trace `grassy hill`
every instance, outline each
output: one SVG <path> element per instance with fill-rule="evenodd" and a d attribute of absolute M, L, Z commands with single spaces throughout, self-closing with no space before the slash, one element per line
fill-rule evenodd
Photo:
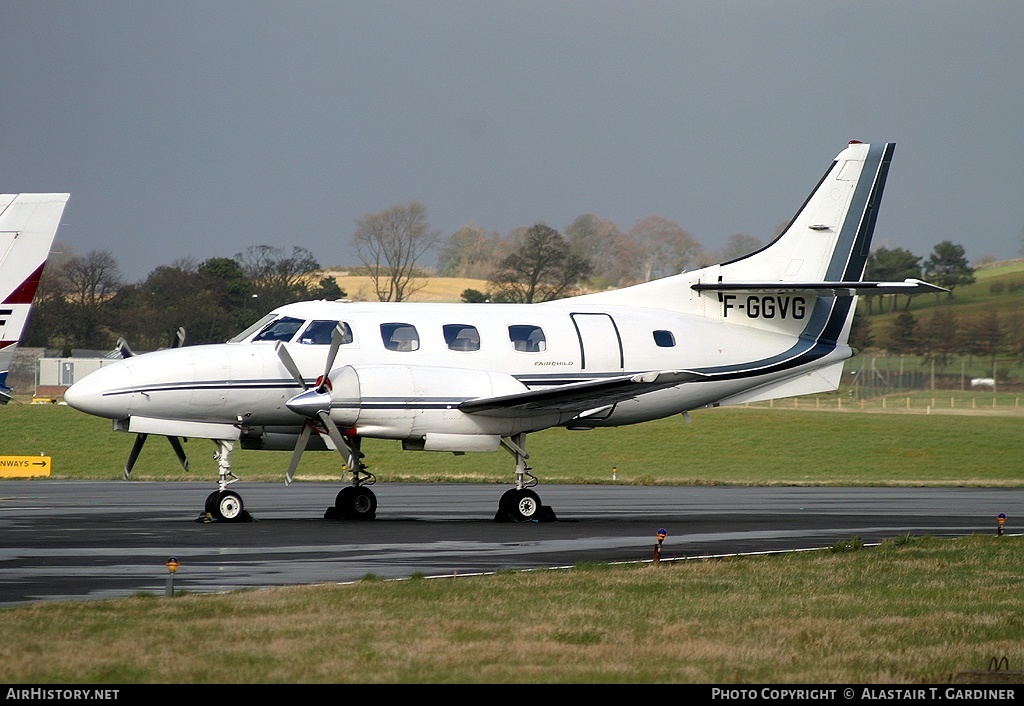
<path fill-rule="evenodd" d="M 994 310 L 1002 316 L 1024 312 L 1024 259 L 993 263 L 975 269 L 975 283 L 955 288 L 952 298 L 948 294 L 930 295 L 920 295 L 912 298 L 909 309 L 919 320 L 939 306 L 952 306 L 958 319 L 967 321 Z M 877 313 L 871 315 L 873 329 L 877 331 L 888 328 L 897 314 L 904 309 L 906 297 L 901 296 L 896 299 L 898 308 L 894 312 L 892 308 L 893 297 L 888 297 L 885 313 Z M 865 312 L 862 300 L 859 307 Z"/>
<path fill-rule="evenodd" d="M 1003 336 L 1003 351 L 997 354 L 995 364 L 988 356 L 966 355 L 952 356 L 945 364 L 935 363 L 935 389 L 967 389 L 972 378 L 993 376 L 993 367 L 1001 389 L 1024 391 L 1024 368 L 1021 364 L 1021 352 L 1024 347 L 1024 260 L 1009 260 L 976 267 L 974 284 L 955 288 L 953 295 L 920 295 L 912 298 L 908 307 L 906 296 L 886 297 L 884 312 L 880 313 L 877 298 L 873 305 L 874 313 L 869 314 L 865 299 L 858 302 L 858 316 L 868 320 L 874 343 L 846 364 L 847 373 L 854 370 L 887 373 L 897 370 L 908 373 L 916 372 L 925 376 L 924 388 L 932 385 L 932 361 L 922 356 L 907 356 L 890 355 L 886 348 L 896 318 L 902 311 L 910 311 L 920 327 L 927 325 L 940 307 L 948 308 L 956 322 L 956 329 L 949 332 L 948 336 L 956 336 L 986 321 L 994 313 Z M 886 394 L 883 385 L 872 394 Z"/>

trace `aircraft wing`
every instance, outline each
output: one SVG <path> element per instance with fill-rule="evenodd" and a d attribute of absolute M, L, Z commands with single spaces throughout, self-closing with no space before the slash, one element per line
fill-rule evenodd
<path fill-rule="evenodd" d="M 802 291 L 815 292 L 830 292 L 834 295 L 843 296 L 882 294 L 914 294 L 948 292 L 947 289 L 916 279 L 907 279 L 901 282 L 830 281 L 805 283 L 793 282 L 718 282 L 698 283 L 691 286 L 693 290 L 704 291 L 798 292 Z"/>
<path fill-rule="evenodd" d="M 580 413 L 620 402 L 647 393 L 689 382 L 695 382 L 707 379 L 706 375 L 686 370 L 668 370 L 621 376 L 593 381 L 566 384 L 544 389 L 537 389 L 508 395 L 468 400 L 459 405 L 460 410 L 467 413 L 494 416 L 515 416 L 531 412 L 543 412 Z"/>

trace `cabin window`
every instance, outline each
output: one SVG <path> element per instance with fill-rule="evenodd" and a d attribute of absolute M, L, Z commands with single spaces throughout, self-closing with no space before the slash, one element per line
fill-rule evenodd
<path fill-rule="evenodd" d="M 449 349 L 456 351 L 476 351 L 480 349 L 480 339 L 478 331 L 476 327 L 470 325 L 456 324 L 448 324 L 443 326 L 443 331 L 445 340 Z"/>
<path fill-rule="evenodd" d="M 309 324 L 299 337 L 298 342 L 302 344 L 319 345 L 327 345 L 331 343 L 333 332 L 336 326 L 340 326 L 343 333 L 341 344 L 347 344 L 352 343 L 353 339 L 352 332 L 348 324 L 344 322 L 329 320 L 315 320 Z"/>
<path fill-rule="evenodd" d="M 251 340 L 256 341 L 290 341 L 295 334 L 305 322 L 304 320 L 286 316 L 278 319 L 272 322 Z"/>
<path fill-rule="evenodd" d="M 546 350 L 546 338 L 541 328 L 536 326 L 526 325 L 514 325 L 508 327 L 509 334 L 509 338 L 512 343 L 515 350 L 523 352 L 541 352 Z"/>
<path fill-rule="evenodd" d="M 404 323 L 387 323 L 380 326 L 381 334 L 384 345 L 388 350 L 405 352 L 418 350 L 419 346 L 419 339 L 417 331 L 413 325 Z"/>
<path fill-rule="evenodd" d="M 653 333 L 654 340 L 657 346 L 662 347 L 675 347 L 675 338 L 671 331 L 663 330 L 655 330 Z"/>

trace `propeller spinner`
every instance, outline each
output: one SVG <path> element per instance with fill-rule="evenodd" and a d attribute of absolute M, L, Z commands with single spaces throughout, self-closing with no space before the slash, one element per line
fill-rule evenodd
<path fill-rule="evenodd" d="M 286 402 L 288 408 L 307 419 L 299 436 L 286 475 L 286 484 L 290 484 L 311 434 L 314 430 L 320 432 L 324 430 L 351 469 L 355 460 L 338 427 L 330 417 L 331 387 L 329 376 L 340 348 L 345 338 L 345 334 L 339 323 L 332 333 L 331 343 L 325 363 L 324 372 L 317 380 L 314 387 L 310 388 L 306 383 L 293 359 L 283 344 L 279 342 L 276 348 L 279 360 L 305 390 Z"/>

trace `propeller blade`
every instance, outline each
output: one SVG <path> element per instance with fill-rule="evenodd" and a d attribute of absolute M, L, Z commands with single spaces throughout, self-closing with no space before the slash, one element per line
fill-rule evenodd
<path fill-rule="evenodd" d="M 291 483 L 300 460 L 312 431 L 312 426 L 308 422 L 303 425 L 303 428 L 298 438 L 285 478 L 286 485 Z"/>
<path fill-rule="evenodd" d="M 328 387 L 329 383 L 328 376 L 334 366 L 335 359 L 344 340 L 345 334 L 339 322 L 332 332 L 331 345 L 325 363 L 325 368 L 317 389 L 321 392 L 328 391 Z"/>
<path fill-rule="evenodd" d="M 344 458 L 350 470 L 358 467 L 357 462 L 349 446 L 345 441 L 337 426 L 331 418 L 328 410 L 322 410 L 317 413 L 317 416 L 327 429 L 328 435 Z"/>
<path fill-rule="evenodd" d="M 128 480 L 130 474 L 146 440 L 148 435 L 143 433 L 138 433 L 127 460 L 123 473 L 124 480 Z"/>
<path fill-rule="evenodd" d="M 301 385 L 304 390 L 308 388 L 302 375 L 298 367 L 295 363 L 287 349 L 281 341 L 278 341 L 275 346 L 275 350 L 282 363 L 297 382 Z"/>
<path fill-rule="evenodd" d="M 188 461 L 181 443 L 177 437 L 170 436 L 165 438 L 167 438 L 184 470 L 187 472 L 190 470 Z"/>
<path fill-rule="evenodd" d="M 127 342 L 122 336 L 117 339 L 116 349 L 120 352 L 122 358 L 128 358 L 134 356 L 133 352 L 130 348 Z"/>

